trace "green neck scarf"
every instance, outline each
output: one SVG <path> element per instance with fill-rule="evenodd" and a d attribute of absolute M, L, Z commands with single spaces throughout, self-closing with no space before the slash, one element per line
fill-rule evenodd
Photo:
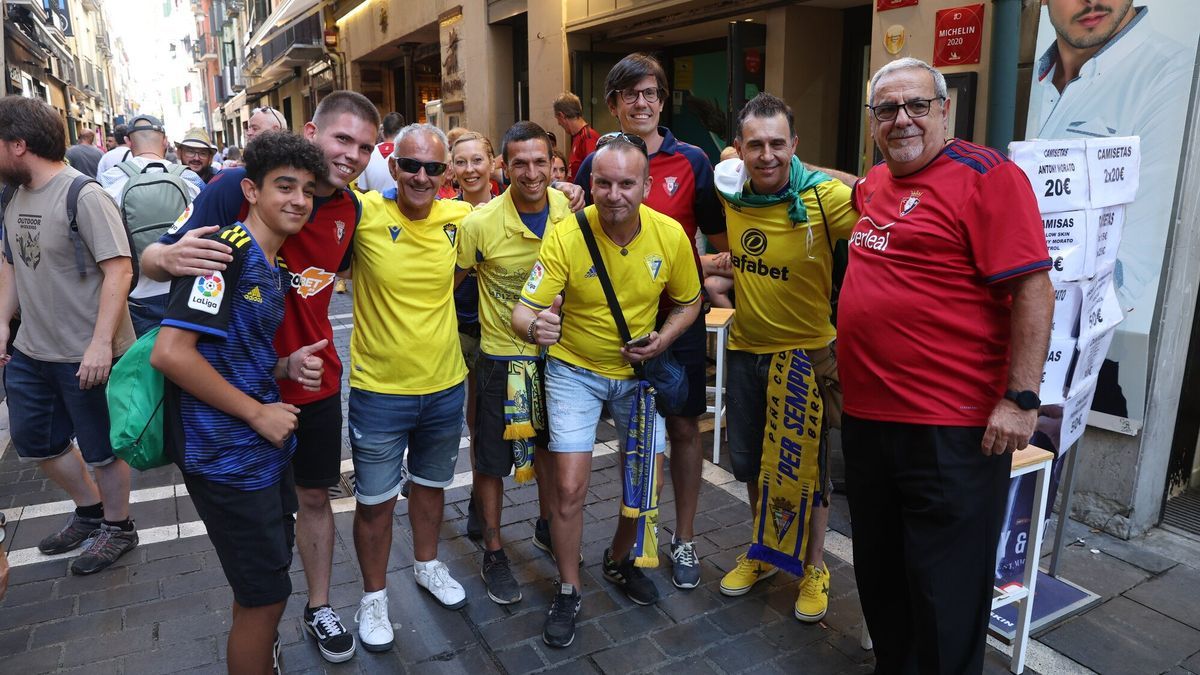
<path fill-rule="evenodd" d="M 773 206 L 787 201 L 789 219 L 794 223 L 807 223 L 808 219 L 807 211 L 800 194 L 816 185 L 833 179 L 822 171 L 808 170 L 798 158 L 793 155 L 790 164 L 789 184 L 786 191 L 781 194 L 760 195 L 750 192 L 749 177 L 744 168 L 737 182 L 737 192 L 729 192 L 725 190 L 721 180 L 717 180 L 717 188 L 725 200 L 738 207 L 757 208 Z"/>

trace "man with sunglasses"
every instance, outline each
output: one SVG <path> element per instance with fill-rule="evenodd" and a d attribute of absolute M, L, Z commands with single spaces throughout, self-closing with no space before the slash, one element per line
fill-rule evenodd
<path fill-rule="evenodd" d="M 453 296 L 458 229 L 472 208 L 467 202 L 435 199 L 446 170 L 447 142 L 443 131 L 428 124 L 410 124 L 399 131 L 389 163 L 395 186 L 387 191 L 363 193 L 364 218 L 356 234 L 351 270 L 355 282 L 348 427 L 356 478 L 355 544 L 365 588 L 358 612 L 360 638 L 368 651 L 388 650 L 393 643 L 393 629 L 388 615 L 387 578 L 395 506 L 408 466 L 408 512 L 412 533 L 415 581 L 447 609 L 459 609 L 467 604 L 466 592 L 437 557 L 445 488 L 453 482 L 464 416 L 466 370 L 457 333 Z"/>
<path fill-rule="evenodd" d="M 315 353 L 326 364 L 319 392 L 310 392 L 291 381 L 280 381 L 282 400 L 300 408 L 297 447 L 292 463 L 300 509 L 296 525 L 297 546 L 303 562 L 309 597 L 303 620 L 325 660 L 338 663 L 352 658 L 356 643 L 328 602 L 334 540 L 334 523 L 327 490 L 339 482 L 342 441 L 341 368 L 328 315 L 335 275 L 349 269 L 351 245 L 363 210 L 348 185 L 362 171 L 374 146 L 380 116 L 371 101 L 356 92 L 336 91 L 321 100 L 303 135 L 323 150 L 327 173 L 319 177 L 310 221 L 299 234 L 288 237 L 279 252 L 290 271 L 292 292 L 287 294 L 285 316 L 274 343 L 281 356 L 325 338 L 327 347 Z M 147 247 L 141 259 L 142 274 L 163 282 L 174 276 L 218 275 L 232 259 L 228 245 L 208 237 L 222 227 L 244 219 L 249 209 L 240 186 L 246 170 L 240 167 L 223 170 L 203 191 L 160 242 Z"/>
<path fill-rule="evenodd" d="M 697 270 L 701 263 L 694 243 L 697 229 L 702 230 L 719 250 L 727 250 L 723 212 L 714 188 L 712 164 L 701 149 L 676 139 L 669 129 L 658 124 L 668 94 L 666 75 L 659 61 L 646 54 L 635 53 L 625 57 L 610 70 L 605 83 L 606 99 L 610 112 L 619 122 L 623 133 L 639 137 L 645 144 L 649 157 L 650 184 L 644 201 L 645 205 L 677 221 L 693 243 L 692 252 Z M 667 417 L 666 424 L 671 450 L 671 474 L 676 502 L 676 520 L 671 540 L 672 580 L 675 586 L 685 589 L 695 588 L 700 582 L 700 561 L 694 546 L 693 524 L 698 504 L 703 460 L 698 419 L 706 410 L 706 333 L 703 316 L 699 316 L 670 347 L 672 354 L 687 372 L 689 395 L 682 415 Z M 589 191 L 594 154 L 584 159 L 574 182 Z M 661 300 L 656 326 L 662 326 L 674 305 L 665 295 Z"/>
<path fill-rule="evenodd" d="M 560 584 L 544 624 L 543 641 L 554 647 L 568 647 L 574 639 L 576 617 L 581 605 L 579 559 L 583 519 L 583 506 L 588 489 L 596 431 L 603 405 L 608 407 L 620 435 L 628 429 L 632 406 L 640 390 L 632 365 L 660 355 L 693 324 L 700 313 L 700 283 L 694 257 L 694 245 L 675 221 L 645 206 L 650 177 L 645 144 L 640 137 L 617 132 L 600 138 L 591 171 L 593 206 L 584 209 L 585 223 L 565 221 L 546 236 L 512 316 L 511 329 L 531 343 L 550 347 L 545 370 L 546 398 L 556 494 L 550 525 Z M 604 552 L 602 570 L 605 578 L 619 586 L 630 600 L 639 605 L 652 605 L 661 597 L 654 583 L 636 566 L 630 554 L 635 543 L 637 518 L 620 517 L 609 549 Z M 623 344 L 581 228 L 589 226 L 633 340 Z M 653 420 L 656 457 L 665 450 L 663 417 L 654 411 Z M 664 292 L 673 306 L 660 326 L 655 319 Z M 662 462 L 658 461 L 655 469 L 661 476 Z"/>
<path fill-rule="evenodd" d="M 864 613 L 874 644 L 878 672 L 981 673 L 997 547 L 1008 490 L 1012 451 L 1026 447 L 1037 419 L 1039 385 L 1050 332 L 1054 293 L 1047 272 L 1051 264 L 1035 197 L 1025 174 L 999 152 L 961 140 L 946 141 L 949 106 L 944 76 L 924 62 L 904 57 L 881 68 L 870 81 L 870 131 L 884 159 L 854 187 L 853 200 L 861 215 L 850 237 L 850 260 L 839 304 L 839 368 L 844 389 L 843 444 L 849 505 L 854 531 L 854 568 Z"/>

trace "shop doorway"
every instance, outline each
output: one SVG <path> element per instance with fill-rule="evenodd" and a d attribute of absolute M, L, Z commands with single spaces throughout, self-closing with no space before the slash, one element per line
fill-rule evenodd
<path fill-rule="evenodd" d="M 1200 301 L 1198 301 L 1193 323 L 1190 346 L 1185 360 L 1183 380 L 1164 493 L 1163 523 L 1200 536 L 1200 416 L 1186 412 L 1200 410 Z"/>

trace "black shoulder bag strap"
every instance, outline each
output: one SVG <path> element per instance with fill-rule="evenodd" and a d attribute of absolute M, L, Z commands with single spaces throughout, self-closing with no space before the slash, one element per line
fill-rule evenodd
<path fill-rule="evenodd" d="M 575 213 L 583 237 L 588 248 L 597 277 L 601 285 L 618 330 L 622 343 L 629 343 L 632 338 L 602 259 L 595 236 L 583 211 L 582 210 Z M 643 379 L 641 364 L 631 364 L 639 379 Z"/>

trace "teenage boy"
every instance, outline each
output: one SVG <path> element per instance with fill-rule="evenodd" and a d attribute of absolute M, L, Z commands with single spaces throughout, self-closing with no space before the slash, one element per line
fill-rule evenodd
<path fill-rule="evenodd" d="M 325 339 L 282 358 L 277 357 L 272 340 L 283 318 L 289 275 L 277 252 L 285 239 L 303 229 L 312 211 L 316 178 L 325 170 L 321 151 L 303 138 L 274 131 L 253 141 L 246 149 L 246 177 L 240 182 L 250 208 L 245 220 L 222 228 L 213 238 L 229 244 L 232 255 L 224 270 L 176 279 L 150 362 L 167 377 L 166 405 L 168 449 L 182 469 L 185 483 L 213 544 L 234 596 L 227 652 L 229 673 L 278 673 L 278 623 L 291 590 L 289 573 L 297 502 L 290 471 L 299 409 L 282 401 L 277 379 L 292 379 L 313 390 L 321 385 L 322 361 L 312 354 L 325 346 Z"/>

